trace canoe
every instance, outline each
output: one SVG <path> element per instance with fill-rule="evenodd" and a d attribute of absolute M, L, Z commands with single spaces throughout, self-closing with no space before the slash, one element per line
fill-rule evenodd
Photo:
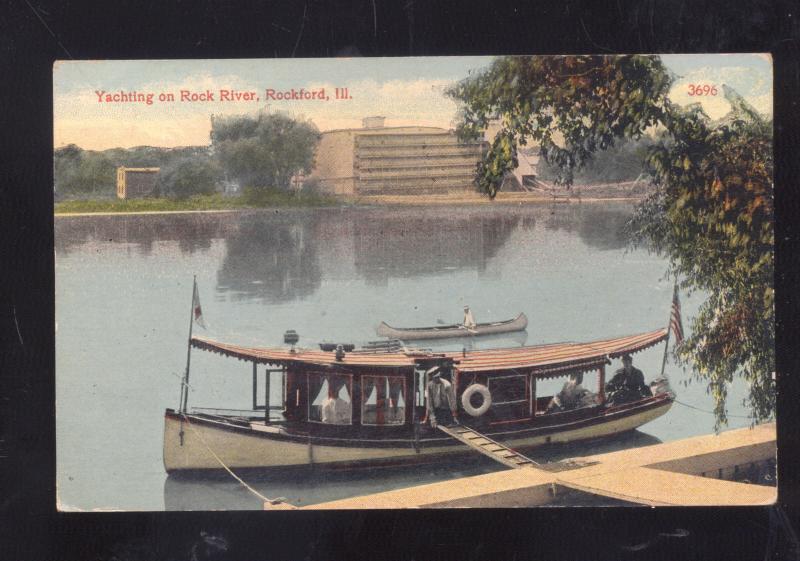
<path fill-rule="evenodd" d="M 394 328 L 383 322 L 376 328 L 376 333 L 380 336 L 403 340 L 415 340 L 449 338 L 476 336 L 522 331 L 526 329 L 528 321 L 524 313 L 520 313 L 516 318 L 508 320 L 488 323 L 478 323 L 475 328 L 469 329 L 459 324 L 446 325 L 431 327 L 407 328 Z"/>

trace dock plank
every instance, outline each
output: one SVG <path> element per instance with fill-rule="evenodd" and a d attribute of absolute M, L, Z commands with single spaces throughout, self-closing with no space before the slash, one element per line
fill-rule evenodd
<path fill-rule="evenodd" d="M 730 466 L 774 460 L 776 453 L 776 432 L 774 422 L 750 428 L 737 429 L 714 435 L 706 435 L 665 443 L 573 459 L 576 467 L 569 470 L 513 469 L 336 501 L 302 508 L 313 509 L 480 507 L 527 507 L 547 504 L 560 487 L 645 505 L 727 506 L 773 504 L 777 498 L 777 489 L 773 487 L 735 482 L 699 476 L 698 471 L 712 471 Z"/>
<path fill-rule="evenodd" d="M 618 472 L 607 473 L 589 477 L 570 477 L 570 472 L 561 476 L 559 483 L 581 491 L 604 496 L 652 506 L 732 506 L 773 504 L 777 497 L 777 489 L 773 487 L 713 479 L 643 467 L 627 470 L 622 478 Z"/>

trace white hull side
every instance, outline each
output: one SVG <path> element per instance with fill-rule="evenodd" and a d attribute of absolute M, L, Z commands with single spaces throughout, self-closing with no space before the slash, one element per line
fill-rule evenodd
<path fill-rule="evenodd" d="M 205 424 L 183 422 L 183 445 L 180 441 L 181 420 L 166 416 L 164 438 L 164 464 L 167 471 L 186 469 L 221 469 L 220 459 L 229 468 L 287 467 L 340 462 L 362 462 L 409 459 L 442 454 L 464 453 L 467 448 L 460 446 L 424 446 L 418 453 L 412 448 L 377 448 L 313 445 L 269 438 L 268 433 L 277 433 L 278 428 L 254 425 L 252 434 L 231 431 Z M 502 443 L 513 448 L 533 447 L 548 443 L 557 443 L 596 438 L 632 430 L 664 414 L 672 406 L 670 401 L 661 406 L 619 419 L 584 427 L 556 432 L 547 435 L 516 438 L 509 436 L 503 438 Z"/>

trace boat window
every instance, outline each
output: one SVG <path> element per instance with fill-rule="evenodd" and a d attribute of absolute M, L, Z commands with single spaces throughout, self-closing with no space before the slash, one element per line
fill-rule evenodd
<path fill-rule="evenodd" d="M 352 375 L 308 373 L 309 396 L 313 396 L 309 402 L 308 421 L 339 425 L 348 425 L 352 423 Z"/>
<path fill-rule="evenodd" d="M 362 425 L 399 425 L 405 423 L 406 382 L 404 377 L 398 376 L 362 376 Z"/>
<path fill-rule="evenodd" d="M 512 375 L 514 376 L 489 377 L 489 390 L 492 396 L 492 401 L 493 405 L 499 405 L 521 403 L 527 403 L 527 376 L 523 375 Z"/>

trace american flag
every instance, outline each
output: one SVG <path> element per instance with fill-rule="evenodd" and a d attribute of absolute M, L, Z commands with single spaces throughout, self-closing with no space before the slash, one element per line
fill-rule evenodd
<path fill-rule="evenodd" d="M 684 335 L 681 316 L 681 309 L 677 284 L 675 287 L 672 305 L 671 309 L 670 324 L 669 326 L 675 336 L 675 344 L 677 345 L 681 344 L 684 338 Z"/>

